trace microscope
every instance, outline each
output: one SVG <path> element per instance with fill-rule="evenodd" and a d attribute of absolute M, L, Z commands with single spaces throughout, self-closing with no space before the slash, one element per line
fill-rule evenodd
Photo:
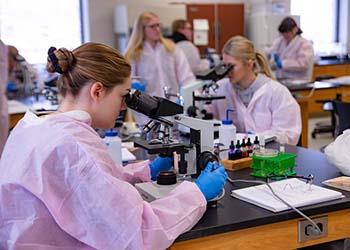
<path fill-rule="evenodd" d="M 214 94 L 219 87 L 217 81 L 223 78 L 233 69 L 233 65 L 221 63 L 213 68 L 199 75 L 196 75 L 197 80 L 187 85 L 183 86 L 180 90 L 180 95 L 183 100 L 184 109 L 187 115 L 191 117 L 202 118 L 200 119 L 208 120 L 213 119 L 213 115 L 205 110 L 203 106 L 205 104 L 210 104 L 213 100 L 225 99 L 225 96 L 219 96 Z"/>
<path fill-rule="evenodd" d="M 144 149 L 150 154 L 157 154 L 167 157 L 173 157 L 175 152 L 179 159 L 174 158 L 174 165 L 178 165 L 178 169 L 177 173 L 167 172 L 162 172 L 158 175 L 157 182 L 141 183 L 135 185 L 145 200 L 150 201 L 163 197 L 177 186 L 177 180 L 192 180 L 197 177 L 206 166 L 208 162 L 220 161 L 218 157 L 214 152 L 214 131 L 221 125 L 218 121 L 206 120 L 185 116 L 183 113 L 183 106 L 160 97 L 150 96 L 137 90 L 127 95 L 125 100 L 128 107 L 147 116 L 151 119 L 143 128 L 143 134 L 146 135 L 152 132 L 156 135 L 154 139 L 141 137 L 135 139 L 134 144 L 136 147 L 140 147 Z M 180 141 L 173 137 L 172 129 L 178 125 L 183 125 L 190 129 L 189 141 Z"/>

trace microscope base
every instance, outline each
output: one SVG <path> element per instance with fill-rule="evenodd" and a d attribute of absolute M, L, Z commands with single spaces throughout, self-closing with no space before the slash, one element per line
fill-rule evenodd
<path fill-rule="evenodd" d="M 180 182 L 175 183 L 177 184 L 169 185 L 160 185 L 155 182 L 147 182 L 145 183 L 139 183 L 135 184 L 135 186 L 138 191 L 141 195 L 144 200 L 150 202 L 155 200 L 166 196 L 174 189 L 179 185 L 182 183 Z"/>
<path fill-rule="evenodd" d="M 135 184 L 135 186 L 138 191 L 141 195 L 144 201 L 151 202 L 155 200 L 166 196 L 179 185 L 181 184 L 181 180 L 175 184 L 171 185 L 161 185 L 157 184 L 154 180 L 154 182 L 139 183 Z M 207 207 L 217 207 L 217 201 L 221 199 L 224 194 L 223 192 L 219 195 L 207 203 Z"/>

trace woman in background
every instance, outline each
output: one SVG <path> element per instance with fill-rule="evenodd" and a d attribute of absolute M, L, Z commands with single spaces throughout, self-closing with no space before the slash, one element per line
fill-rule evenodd
<path fill-rule="evenodd" d="M 302 31 L 297 25 L 294 19 L 287 17 L 281 23 L 278 28 L 281 36 L 276 39 L 271 47 L 267 49 L 267 53 L 273 56 L 274 63 L 277 71 L 278 78 L 285 79 L 300 80 L 311 81 L 312 77 L 314 60 L 314 54 L 313 47 L 310 41 L 304 39 L 301 35 Z"/>
<path fill-rule="evenodd" d="M 176 44 L 184 53 L 193 72 L 195 74 L 209 69 L 209 61 L 205 59 L 201 59 L 200 56 L 199 50 L 192 42 L 193 32 L 191 23 L 183 19 L 177 19 L 172 24 L 172 29 L 173 33 L 171 37 L 170 37 Z"/>
<path fill-rule="evenodd" d="M 172 159 L 158 157 L 151 164 L 147 161 L 121 166 L 115 164 L 109 155 L 106 146 L 93 128 L 112 128 L 121 109 L 125 109 L 125 96 L 129 94 L 131 67 L 117 51 L 105 45 L 94 43 L 87 43 L 73 50 L 50 48 L 47 67 L 48 71 L 61 73 L 58 83 L 62 101 L 57 112 L 44 117 L 39 117 L 28 111 L 11 133 L 5 147 L 0 163 L 0 209 L 1 213 L 0 240 L 0 249 L 24 249 L 29 250 L 46 249 L 166 249 L 181 234 L 197 223 L 206 209 L 206 200 L 210 200 L 220 193 L 225 183 L 226 173 L 222 166 L 216 169 L 210 163 L 195 182 L 183 181 L 169 195 L 149 203 L 144 200 L 132 184 L 138 182 L 154 180 L 159 172 L 169 169 L 172 164 Z"/>
<path fill-rule="evenodd" d="M 216 101 L 212 103 L 212 110 L 214 117 L 221 120 L 226 119 L 226 111 L 228 108 L 236 110 L 231 118 L 236 126 L 238 132 L 251 132 L 275 136 L 280 143 L 285 143 L 297 145 L 301 131 L 301 119 L 299 106 L 287 88 L 279 83 L 272 79 L 271 73 L 266 59 L 260 52 L 256 51 L 252 42 L 245 38 L 240 36 L 235 36 L 228 40 L 224 46 L 223 51 L 223 61 L 233 65 L 233 68 L 226 79 L 219 81 L 219 89 L 217 94 L 226 96 L 226 99 Z"/>
<path fill-rule="evenodd" d="M 184 54 L 181 49 L 177 48 L 171 40 L 164 38 L 161 34 L 159 17 L 151 12 L 144 12 L 135 21 L 132 33 L 130 38 L 125 56 L 132 66 L 132 76 L 140 76 L 147 84 L 145 92 L 151 95 L 164 97 L 164 88 L 169 88 L 171 93 L 179 93 L 180 87 L 195 80 L 195 78 Z M 148 118 L 140 114 L 134 113 L 136 120 L 140 125 L 145 124 Z"/>

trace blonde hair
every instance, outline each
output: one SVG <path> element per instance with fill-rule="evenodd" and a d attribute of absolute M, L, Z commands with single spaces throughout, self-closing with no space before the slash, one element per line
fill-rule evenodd
<path fill-rule="evenodd" d="M 255 73 L 262 73 L 271 78 L 273 78 L 269 65 L 267 60 L 263 54 L 255 50 L 254 45 L 251 41 L 241 36 L 234 36 L 227 41 L 224 46 L 222 53 L 235 57 L 242 59 L 243 61 L 254 60 L 254 67 L 253 69 Z"/>
<path fill-rule="evenodd" d="M 49 49 L 47 67 L 48 72 L 57 72 L 61 74 L 59 77 L 57 84 L 61 95 L 65 97 L 68 92 L 73 96 L 77 96 L 82 88 L 91 81 L 99 81 L 109 91 L 115 86 L 124 82 L 131 75 L 131 66 L 118 51 L 106 45 L 97 43 L 86 43 L 71 51 L 65 48 L 56 49 L 52 47 Z"/>
<path fill-rule="evenodd" d="M 128 61 L 133 60 L 139 60 L 141 53 L 143 49 L 145 37 L 144 36 L 144 28 L 147 22 L 153 17 L 157 18 L 159 17 L 155 14 L 151 12 L 143 12 L 135 21 L 134 26 L 133 24 L 133 29 L 127 48 L 125 55 L 125 56 Z M 160 43 L 162 43 L 168 53 L 173 53 L 175 49 L 175 45 L 171 40 L 164 38 L 161 34 L 160 39 Z"/>

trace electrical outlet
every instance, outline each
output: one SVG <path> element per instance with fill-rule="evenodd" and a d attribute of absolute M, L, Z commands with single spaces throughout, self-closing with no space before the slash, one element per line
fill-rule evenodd
<path fill-rule="evenodd" d="M 321 231 L 321 233 L 316 229 L 314 227 L 308 220 L 304 220 L 298 221 L 298 241 L 300 242 L 304 242 L 313 239 L 324 237 L 326 237 L 328 233 L 328 217 L 326 216 L 322 216 L 324 217 L 319 217 L 311 218 L 317 225 Z"/>

